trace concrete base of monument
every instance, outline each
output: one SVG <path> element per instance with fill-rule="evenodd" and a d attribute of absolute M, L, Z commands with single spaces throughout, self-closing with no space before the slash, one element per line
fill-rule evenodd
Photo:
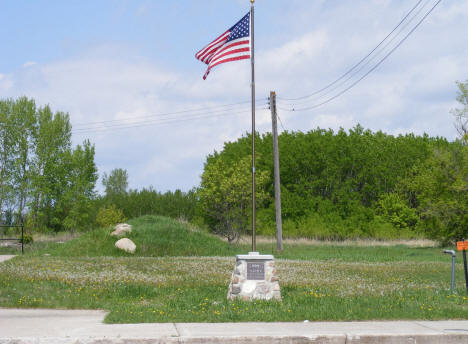
<path fill-rule="evenodd" d="M 231 300 L 238 298 L 247 301 L 259 299 L 264 300 L 281 300 L 281 294 L 277 269 L 276 268 L 273 255 L 262 255 L 257 252 L 249 252 L 249 255 L 236 255 L 236 265 L 231 278 L 227 298 Z"/>

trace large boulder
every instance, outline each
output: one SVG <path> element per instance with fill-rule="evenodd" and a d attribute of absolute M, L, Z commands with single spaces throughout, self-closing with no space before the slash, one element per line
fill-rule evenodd
<path fill-rule="evenodd" d="M 115 243 L 115 247 L 117 248 L 133 254 L 134 253 L 136 249 L 136 245 L 130 239 L 126 238 L 122 238 Z"/>
<path fill-rule="evenodd" d="M 123 223 L 115 226 L 114 230 L 111 234 L 111 235 L 116 236 L 121 236 L 126 234 L 132 232 L 132 226 L 128 224 L 124 223 Z"/>

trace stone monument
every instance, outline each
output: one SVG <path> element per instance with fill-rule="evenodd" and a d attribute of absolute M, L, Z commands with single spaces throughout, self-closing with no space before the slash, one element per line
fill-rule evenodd
<path fill-rule="evenodd" d="M 281 295 L 277 270 L 275 264 L 273 255 L 261 255 L 257 252 L 249 252 L 249 255 L 236 255 L 236 264 L 229 287 L 227 298 L 231 300 L 239 298 L 245 301 L 250 301 L 255 299 L 270 300 L 281 300 Z"/>

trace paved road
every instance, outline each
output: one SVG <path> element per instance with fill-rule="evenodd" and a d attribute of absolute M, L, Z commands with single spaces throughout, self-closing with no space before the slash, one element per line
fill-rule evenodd
<path fill-rule="evenodd" d="M 364 322 L 320 322 L 298 323 L 168 323 L 134 324 L 102 324 L 106 313 L 103 311 L 71 310 L 17 309 L 0 308 L 0 344 L 106 344 L 115 343 L 119 344 L 180 343 L 305 343 L 338 344 L 377 343 L 381 344 L 400 343 L 448 344 L 457 343 L 468 343 L 468 321 L 416 321 Z"/>

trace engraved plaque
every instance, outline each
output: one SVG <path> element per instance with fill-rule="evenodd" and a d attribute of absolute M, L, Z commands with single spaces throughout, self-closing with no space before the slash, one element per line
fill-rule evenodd
<path fill-rule="evenodd" d="M 265 274 L 264 263 L 263 261 L 261 262 L 247 262 L 247 280 L 264 280 L 265 278 Z"/>

